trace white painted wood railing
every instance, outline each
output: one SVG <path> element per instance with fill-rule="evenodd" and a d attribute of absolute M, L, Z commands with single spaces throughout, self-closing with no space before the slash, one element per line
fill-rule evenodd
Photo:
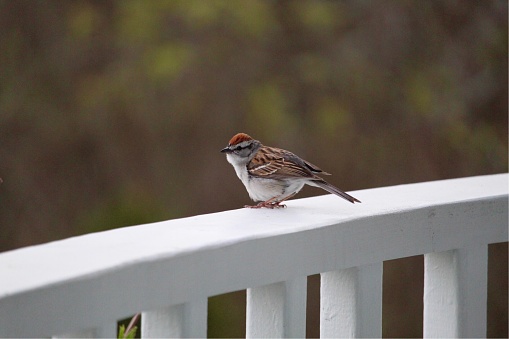
<path fill-rule="evenodd" d="M 116 321 L 142 311 L 142 337 L 203 337 L 207 335 L 207 297 L 247 288 L 247 337 L 304 337 L 305 331 L 307 275 L 321 274 L 321 337 L 381 337 L 382 293 L 382 263 L 386 260 L 425 254 L 424 309 L 424 337 L 486 337 L 487 264 L 487 244 L 508 241 L 508 174 L 494 175 L 372 189 L 352 192 L 363 204 L 350 205 L 331 195 L 288 201 L 288 208 L 280 210 L 259 210 L 243 209 L 131 227 L 81 236 L 0 254 L 0 337 L 78 336 L 115 337 Z"/>

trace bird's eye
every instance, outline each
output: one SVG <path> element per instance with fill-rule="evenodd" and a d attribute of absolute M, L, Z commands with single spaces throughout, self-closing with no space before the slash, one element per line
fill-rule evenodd
<path fill-rule="evenodd" d="M 235 150 L 239 151 L 243 148 L 241 146 L 237 146 L 235 149 Z"/>

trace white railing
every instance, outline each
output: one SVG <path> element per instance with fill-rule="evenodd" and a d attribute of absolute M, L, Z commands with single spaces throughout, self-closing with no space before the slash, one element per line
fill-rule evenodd
<path fill-rule="evenodd" d="M 289 201 L 287 209 L 273 210 L 243 209 L 131 227 L 81 236 L 0 254 L 0 337 L 77 336 L 115 337 L 116 321 L 142 311 L 142 337 L 206 337 L 208 297 L 247 288 L 246 337 L 305 337 L 306 276 L 321 273 L 320 337 L 380 337 L 382 308 L 382 263 L 386 260 L 425 254 L 424 307 L 424 337 L 486 337 L 487 264 L 487 244 L 508 241 L 508 174 L 494 175 L 372 189 L 352 193 L 364 203 L 350 205 L 331 195 Z"/>

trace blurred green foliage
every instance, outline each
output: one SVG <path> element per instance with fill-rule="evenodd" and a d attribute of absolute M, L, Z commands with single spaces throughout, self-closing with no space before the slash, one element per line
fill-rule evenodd
<path fill-rule="evenodd" d="M 120 339 L 126 338 L 128 339 L 132 339 L 136 338 L 136 333 L 138 329 L 136 326 L 130 330 L 129 331 L 128 333 L 124 332 L 126 331 L 126 329 L 125 325 L 121 325 L 119 328 L 118 336 L 116 336 Z"/>
<path fill-rule="evenodd" d="M 363 1 L 173 0 L 169 1 L 23 0 L 0 0 L 0 176 L 5 181 L 0 187 L 0 251 L 94 231 L 239 207 L 248 202 L 248 195 L 219 151 L 234 133 L 244 131 L 265 143 L 287 148 L 334 174 L 331 182 L 346 190 L 465 176 L 507 172 L 508 54 L 507 0 L 478 1 Z M 490 335 L 507 336 L 507 247 L 493 252 L 506 268 L 489 286 L 502 286 L 499 295 L 490 293 L 490 310 Z M 393 300 L 407 299 L 406 293 L 419 293 L 418 288 L 400 284 L 411 279 L 413 260 L 388 268 L 384 287 L 393 293 Z M 419 327 L 399 327 L 397 302 L 384 306 L 384 336 L 419 336 Z M 219 299 L 212 300 L 211 323 L 225 329 Z M 219 330 L 212 328 L 210 333 L 219 336 L 239 335 L 239 329 Z M 300 197 L 323 192 L 304 189 Z M 316 328 L 308 328 L 309 335 L 317 335 Z"/>

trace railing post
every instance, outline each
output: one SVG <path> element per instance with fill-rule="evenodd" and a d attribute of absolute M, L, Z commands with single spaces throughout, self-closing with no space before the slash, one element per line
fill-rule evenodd
<path fill-rule="evenodd" d="M 246 331 L 246 338 L 273 337 L 305 337 L 306 323 L 307 277 L 301 277 L 289 281 L 281 282 L 259 287 L 247 289 Z"/>
<path fill-rule="evenodd" d="M 479 245 L 468 248 L 436 253 L 425 254 L 424 309 L 423 336 L 429 338 L 440 337 L 486 337 L 487 299 L 487 266 L 488 256 L 487 245 Z"/>
<path fill-rule="evenodd" d="M 359 267 L 354 267 L 337 271 L 322 273 L 321 277 L 320 338 L 351 337 L 381 337 L 382 333 L 382 286 L 383 264 L 378 263 Z"/>
<path fill-rule="evenodd" d="M 142 320 L 141 333 L 143 338 L 159 338 L 163 337 L 182 338 L 195 338 L 207 336 L 207 307 L 208 299 L 172 306 L 161 310 L 142 312 Z"/>

